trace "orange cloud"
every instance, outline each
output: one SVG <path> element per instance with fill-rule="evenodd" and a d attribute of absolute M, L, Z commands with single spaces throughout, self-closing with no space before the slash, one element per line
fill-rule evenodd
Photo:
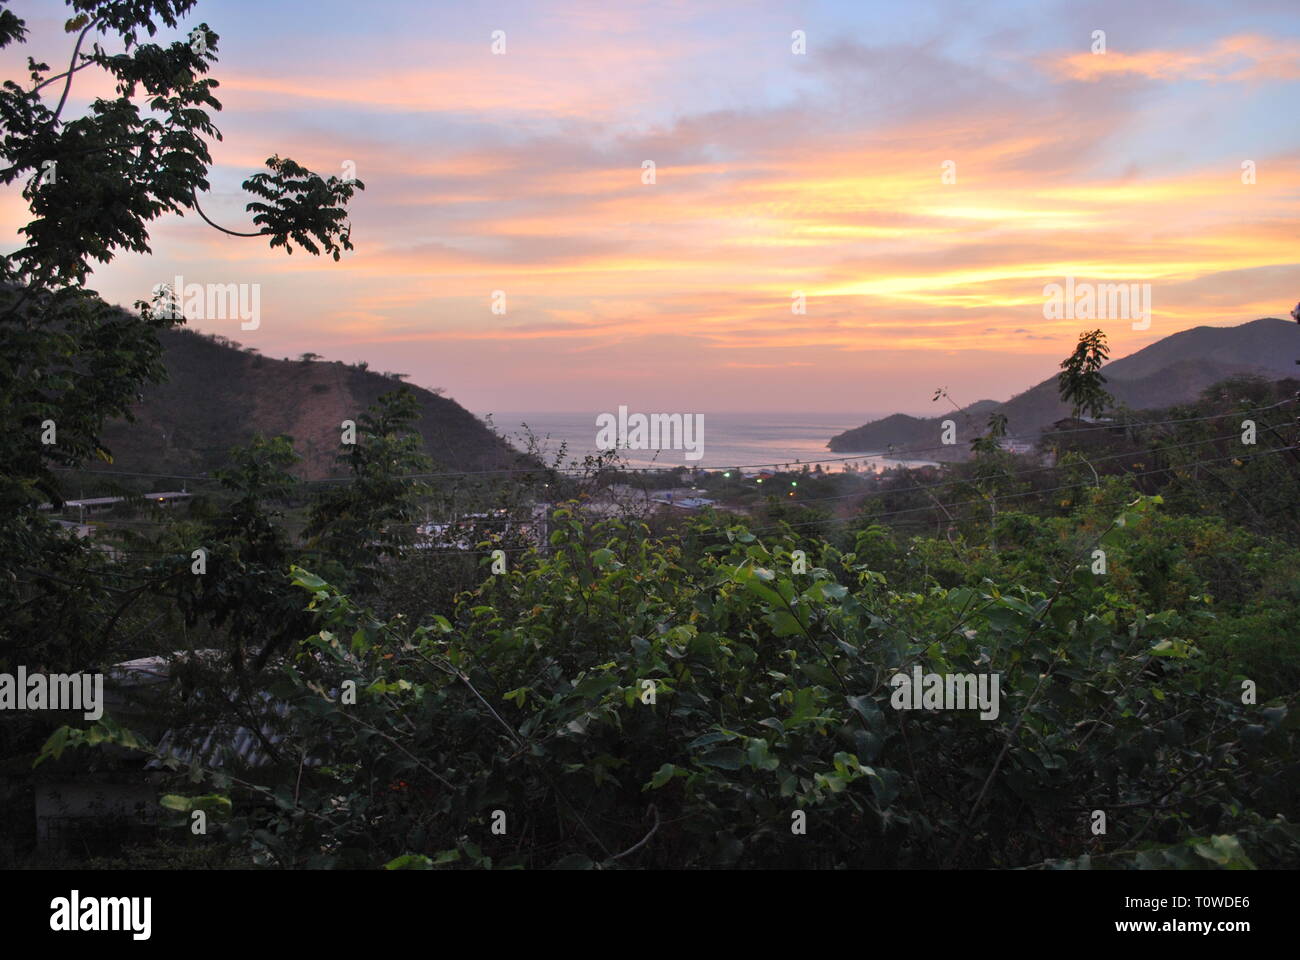
<path fill-rule="evenodd" d="M 1300 44 L 1287 40 L 1276 40 L 1256 35 L 1236 35 L 1221 40 L 1206 51 L 1153 49 L 1134 53 L 1112 50 L 1101 53 L 1079 53 L 1043 62 L 1047 69 L 1059 77 L 1093 83 L 1105 77 L 1130 75 L 1160 80 L 1189 79 L 1216 82 L 1286 81 L 1300 79 Z"/>

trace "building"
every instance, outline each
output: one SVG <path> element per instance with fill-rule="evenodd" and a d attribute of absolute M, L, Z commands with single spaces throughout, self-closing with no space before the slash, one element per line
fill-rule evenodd
<path fill-rule="evenodd" d="M 57 519 L 52 521 L 71 536 L 77 538 L 87 538 L 92 536 L 94 527 L 90 524 Z"/>
<path fill-rule="evenodd" d="M 1004 438 L 999 441 L 999 447 L 1003 450 L 1015 454 L 1027 454 L 1033 451 L 1034 445 L 1032 442 L 1011 438 Z"/>
<path fill-rule="evenodd" d="M 665 497 L 658 497 L 652 498 L 652 502 L 668 505 L 683 509 L 691 510 L 714 506 L 715 500 L 701 497 L 674 497 L 671 492 Z"/>
<path fill-rule="evenodd" d="M 193 761 L 214 769 L 260 768 L 275 764 L 265 749 L 284 741 L 275 721 L 287 717 L 288 705 L 259 692 L 265 706 L 257 732 L 229 720 L 198 720 L 164 728 L 156 721 L 165 705 L 188 701 L 199 707 L 202 691 L 189 676 L 192 670 L 210 671 L 219 677 L 225 656 L 220 650 L 200 650 L 192 652 L 178 651 L 168 657 L 152 656 L 115 664 L 105 673 L 103 713 L 156 744 L 160 752 L 187 766 Z M 120 747 L 99 746 L 105 761 L 88 772 L 73 754 L 42 765 L 34 793 L 34 807 L 37 848 L 50 853 L 73 850 L 101 855 L 113 854 L 123 841 L 155 839 L 159 817 L 161 762 Z M 216 697 L 234 697 L 234 692 L 217 686 Z M 307 766 L 319 762 L 308 756 Z"/>
<path fill-rule="evenodd" d="M 64 501 L 62 507 L 64 511 L 75 510 L 83 517 L 88 514 L 92 515 L 108 511 L 120 504 L 133 501 L 152 503 L 162 507 L 171 507 L 178 503 L 192 498 L 192 494 L 182 490 L 145 493 L 135 497 L 120 496 L 76 499 Z M 48 511 L 53 509 L 52 503 L 43 503 L 39 509 Z"/>

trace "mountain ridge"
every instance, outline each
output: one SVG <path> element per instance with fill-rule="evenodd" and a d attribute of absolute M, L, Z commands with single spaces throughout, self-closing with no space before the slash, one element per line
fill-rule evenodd
<path fill-rule="evenodd" d="M 304 478 L 342 475 L 337 460 L 342 420 L 355 419 L 383 394 L 404 385 L 393 377 L 368 370 L 364 364 L 348 365 L 338 361 L 273 359 L 219 337 L 184 329 L 159 331 L 169 380 L 147 386 L 132 411 L 136 421 L 115 420 L 106 425 L 102 439 L 114 458 L 108 470 L 187 474 L 205 474 L 229 465 L 229 449 L 248 442 L 255 434 L 290 436 L 301 459 L 291 471 Z M 476 471 L 519 466 L 521 455 L 458 402 L 422 387 L 406 384 L 418 399 L 423 416 L 415 426 L 423 438 L 425 451 L 440 469 Z"/>
<path fill-rule="evenodd" d="M 1124 357 L 1108 362 L 1102 369 L 1107 389 L 1118 403 L 1136 409 L 1163 407 L 1191 401 L 1212 384 L 1232 376 L 1252 373 L 1272 378 L 1295 374 L 1294 357 L 1300 353 L 1300 340 L 1292 322 L 1270 316 L 1230 327 L 1199 326 L 1175 333 Z M 878 453 L 893 447 L 897 453 L 925 449 L 930 459 L 962 459 L 969 455 L 969 441 L 985 431 L 988 413 L 1005 413 L 1009 437 L 1033 441 L 1043 428 L 1069 415 L 1071 407 L 1060 400 L 1055 374 L 1000 404 L 982 400 L 956 411 L 924 419 L 895 414 L 836 435 L 827 442 L 828 449 L 838 453 Z M 958 442 L 948 450 L 939 448 L 943 420 L 956 421 Z"/>

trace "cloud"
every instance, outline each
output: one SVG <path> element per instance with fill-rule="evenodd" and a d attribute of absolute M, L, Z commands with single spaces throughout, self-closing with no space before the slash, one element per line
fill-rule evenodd
<path fill-rule="evenodd" d="M 548 397 L 629 382 L 664 395 L 719 389 L 739 403 L 768 399 L 771 370 L 795 393 L 835 407 L 851 382 L 879 410 L 940 368 L 981 397 L 1041 379 L 1056 367 L 1057 342 L 1079 331 L 1042 320 L 1042 285 L 1067 277 L 1152 283 L 1155 327 L 1165 330 L 1284 314 L 1295 300 L 1295 225 L 1300 212 L 1300 132 L 1278 116 L 1299 61 L 1296 38 L 1265 28 L 1278 7 L 1242 1 L 1229 16 L 1212 5 L 1182 30 L 1167 25 L 1174 6 L 1104 5 L 1110 53 L 1057 53 L 1072 35 L 1087 49 L 1080 11 L 1067 4 L 1017 11 L 963 4 L 870 13 L 856 7 L 808 13 L 809 55 L 791 56 L 789 12 L 734 3 L 608 5 L 566 2 L 540 16 L 525 5 L 501 8 L 510 53 L 493 57 L 484 18 L 472 9 L 397 3 L 366 22 L 312 20 L 313 43 L 287 41 L 275 52 L 256 20 L 222 28 L 222 131 L 205 211 L 236 231 L 249 222 L 238 183 L 277 151 L 328 175 L 352 160 L 366 186 L 349 209 L 357 250 L 337 265 L 217 234 L 192 218 L 163 217 L 153 225 L 155 257 L 122 256 L 95 278 L 98 288 L 123 303 L 177 272 L 262 283 L 266 321 L 255 337 L 233 334 L 271 356 L 314 351 L 406 370 L 463 397 L 513 397 L 494 406 L 542 408 Z M 0 225 L 11 231 L 24 220 L 11 196 L 0 204 Z M 1108 329 L 1117 357 L 1139 335 Z M 1240 162 L 1257 161 L 1258 183 L 1242 184 Z M 492 291 L 506 291 L 508 313 L 490 312 Z M 655 161 L 655 183 L 642 182 L 642 161 Z M 96 89 L 86 75 L 69 106 Z M 796 292 L 805 296 L 806 313 L 791 312 Z"/>
<path fill-rule="evenodd" d="M 1152 80 L 1188 80 L 1222 83 L 1287 82 L 1300 79 L 1300 42 L 1248 34 L 1224 37 L 1206 49 L 1149 49 L 1133 53 L 1110 49 L 1103 53 L 1079 53 L 1040 60 L 1040 65 L 1057 77 L 1086 82 L 1095 82 L 1108 77 L 1134 77 Z"/>

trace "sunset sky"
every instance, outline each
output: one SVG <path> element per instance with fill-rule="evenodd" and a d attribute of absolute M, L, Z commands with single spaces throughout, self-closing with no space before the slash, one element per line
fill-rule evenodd
<path fill-rule="evenodd" d="M 939 385 L 959 403 L 1007 397 L 1052 374 L 1082 328 L 1102 325 L 1117 357 L 1184 328 L 1285 315 L 1300 297 L 1300 16 L 1296 1 L 880 3 L 619 2 L 431 3 L 426 0 L 203 0 L 183 26 L 206 22 L 220 35 L 218 142 L 205 211 L 232 230 L 249 230 L 240 183 L 275 152 L 329 175 L 351 160 L 367 189 L 352 201 L 354 251 L 338 263 L 219 234 L 193 216 L 156 221 L 152 257 L 123 256 L 95 273 L 94 285 L 107 299 L 128 305 L 179 273 L 189 282 L 261 283 L 261 329 L 243 333 L 236 319 L 196 323 L 275 357 L 309 352 L 411 374 L 412 383 L 440 387 L 471 410 L 820 411 L 927 411 Z M 1141 333 L 1125 321 L 1044 320 L 1043 285 L 1065 279 L 1151 283 L 1153 322 Z M 23 80 L 26 56 L 66 64 L 73 40 L 61 31 L 68 10 L 52 0 L 11 3 L 33 30 L 29 42 L 3 52 L 4 77 Z M 0 198 L 0 230 L 13 248 L 25 211 L 15 184 Z M 111 90 L 85 72 L 72 87 L 72 110 Z M 493 290 L 506 292 L 507 315 L 491 313 Z M 806 55 L 791 52 L 793 30 L 806 32 Z M 492 54 L 492 31 L 505 31 L 506 54 Z M 793 292 L 807 295 L 806 315 L 791 313 Z M 1093 53 L 1093 30 L 1105 30 L 1106 53 Z M 1255 163 L 1256 183 L 1242 183 L 1242 161 Z M 644 160 L 655 162 L 656 183 L 642 184 Z M 956 183 L 941 182 L 945 160 L 955 165 Z"/>

